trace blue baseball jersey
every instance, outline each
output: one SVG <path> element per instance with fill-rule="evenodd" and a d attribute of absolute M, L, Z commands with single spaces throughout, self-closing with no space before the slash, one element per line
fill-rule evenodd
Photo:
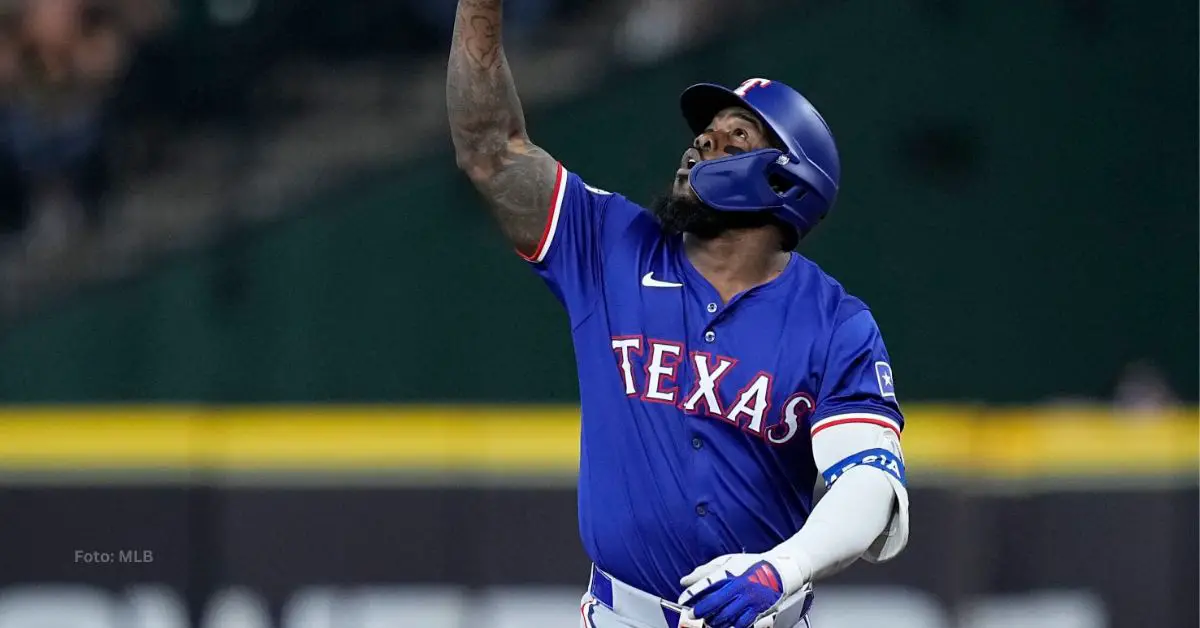
<path fill-rule="evenodd" d="M 570 319 L 580 387 L 582 419 L 578 499 L 579 529 L 585 550 L 598 567 L 629 584 L 672 601 L 682 592 L 678 580 L 697 566 L 721 554 L 766 551 L 799 531 L 811 510 L 814 485 L 820 474 L 813 461 L 811 435 L 843 422 L 873 423 L 900 432 L 903 426 L 887 352 L 870 310 L 812 262 L 795 253 L 781 274 L 768 283 L 739 294 L 726 303 L 686 258 L 680 236 L 666 236 L 651 213 L 624 197 L 591 187 L 560 166 L 549 218 L 541 242 L 528 259 L 564 306 Z"/>

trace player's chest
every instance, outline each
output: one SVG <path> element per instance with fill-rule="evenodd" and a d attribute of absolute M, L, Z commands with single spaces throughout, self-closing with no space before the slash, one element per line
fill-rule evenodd
<path fill-rule="evenodd" d="M 611 351 L 611 373 L 626 396 L 639 403 L 649 404 L 645 411 L 707 416 L 779 445 L 795 436 L 806 414 L 813 409 L 817 378 L 813 343 L 785 304 L 768 300 L 738 299 L 727 304 L 701 291 L 653 286 L 655 290 L 617 303 L 610 301 L 607 309 L 608 337 L 604 339 Z"/>

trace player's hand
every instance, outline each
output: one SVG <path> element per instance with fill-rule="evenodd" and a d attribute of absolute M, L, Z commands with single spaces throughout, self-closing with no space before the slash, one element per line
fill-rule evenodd
<path fill-rule="evenodd" d="M 728 554 L 717 558 L 699 567 L 680 580 L 680 584 L 687 587 L 677 602 L 691 609 L 692 618 L 702 619 L 709 628 L 751 628 L 755 626 L 770 625 L 769 621 L 757 623 L 760 619 L 769 619 L 785 597 L 793 591 L 787 591 L 780 569 L 762 554 Z"/>

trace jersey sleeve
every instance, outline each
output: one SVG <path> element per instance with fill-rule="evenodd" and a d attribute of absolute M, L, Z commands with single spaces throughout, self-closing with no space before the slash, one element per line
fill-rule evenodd
<path fill-rule="evenodd" d="M 812 436 L 833 426 L 856 423 L 871 424 L 889 429 L 899 436 L 903 428 L 904 420 L 896 395 L 895 382 L 889 357 L 880 332 L 869 310 L 863 309 L 845 319 L 834 329 L 826 358 L 825 369 L 810 427 Z"/>
<path fill-rule="evenodd" d="M 559 163 L 551 206 L 540 242 L 532 254 L 518 253 L 529 262 L 567 309 L 573 319 L 582 318 L 593 306 L 603 284 L 604 258 L 610 255 L 627 255 L 660 233 L 657 223 L 649 213 L 624 197 L 589 185 Z"/>

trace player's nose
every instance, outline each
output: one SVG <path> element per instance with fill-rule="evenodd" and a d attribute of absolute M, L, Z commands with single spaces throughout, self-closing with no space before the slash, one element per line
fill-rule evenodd
<path fill-rule="evenodd" d="M 711 133 L 703 133 L 695 138 L 693 142 L 693 147 L 703 155 L 710 153 L 715 152 L 716 148 L 716 141 Z"/>

